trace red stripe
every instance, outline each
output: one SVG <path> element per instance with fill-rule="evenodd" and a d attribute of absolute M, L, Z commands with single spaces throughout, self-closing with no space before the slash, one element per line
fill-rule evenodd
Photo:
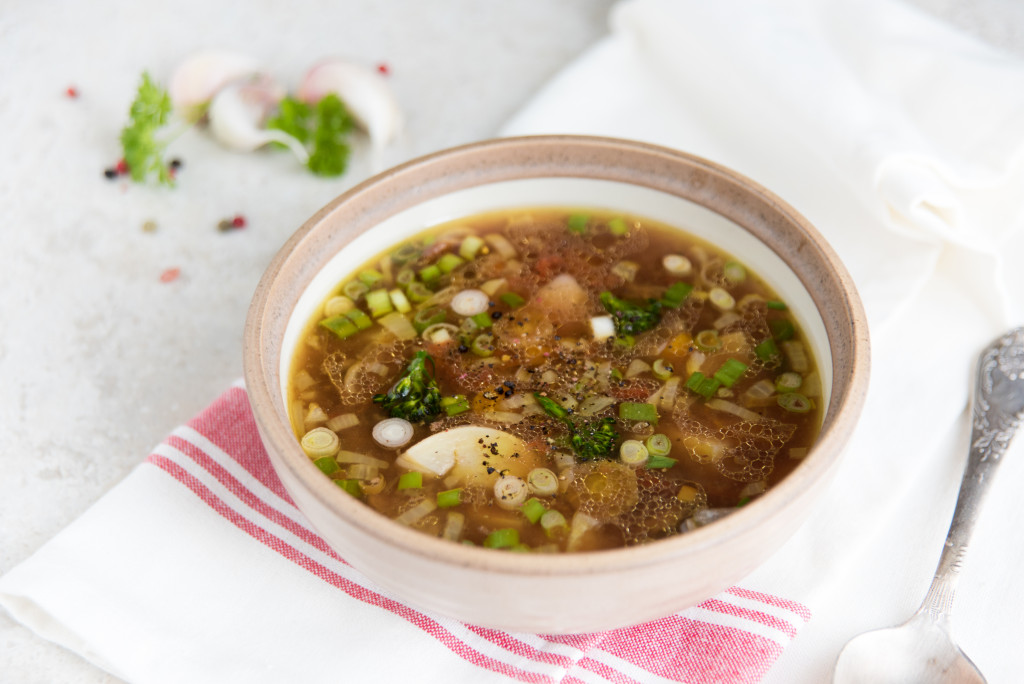
<path fill-rule="evenodd" d="M 785 609 L 799 616 L 806 622 L 810 620 L 812 616 L 810 609 L 806 606 L 800 603 L 775 596 L 734 586 L 726 590 L 727 592 L 748 599 L 762 602 L 777 607 Z"/>
<path fill-rule="evenodd" d="M 584 657 L 578 662 L 577 667 L 588 670 L 601 676 L 607 680 L 616 684 L 641 684 L 640 682 L 607 665 L 589 657 Z M 679 681 L 684 681 L 680 678 Z"/>
<path fill-rule="evenodd" d="M 261 441 L 245 389 L 233 387 L 226 391 L 208 407 L 189 422 L 188 426 L 195 430 L 215 444 L 261 483 L 288 503 L 292 503 L 273 467 Z"/>
<path fill-rule="evenodd" d="M 198 447 L 175 435 L 171 435 L 165 442 L 175 448 L 206 470 L 221 484 L 254 510 L 270 520 L 285 528 L 318 550 L 330 556 L 339 562 L 347 564 L 319 535 L 270 506 L 230 474 L 217 462 Z"/>
<path fill-rule="evenodd" d="M 408 607 L 401 603 L 377 593 L 347 579 L 307 556 L 286 542 L 250 521 L 228 506 L 199 480 L 169 458 L 153 453 L 147 460 L 187 487 L 210 507 L 241 530 L 294 563 L 360 601 L 388 610 L 418 627 L 439 641 L 457 655 L 476 666 L 526 682 L 552 682 L 551 678 L 540 674 L 525 671 L 489 657 L 475 650 L 431 618 Z"/>
<path fill-rule="evenodd" d="M 710 599 L 699 605 L 700 607 L 714 612 L 741 618 L 762 624 L 784 633 L 791 638 L 796 637 L 797 629 L 791 624 L 776 617 L 759 611 L 755 611 L 716 599 Z"/>

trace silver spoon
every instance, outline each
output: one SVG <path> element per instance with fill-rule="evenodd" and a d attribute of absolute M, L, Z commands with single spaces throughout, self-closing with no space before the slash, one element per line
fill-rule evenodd
<path fill-rule="evenodd" d="M 980 507 L 1004 453 L 1024 414 L 1024 327 L 1009 331 L 984 349 L 979 359 L 975 391 L 970 452 L 952 520 L 933 581 L 921 606 L 913 617 L 900 626 L 867 632 L 850 640 L 838 656 L 833 675 L 833 684 L 941 683 L 984 684 L 985 678 L 949 635 L 950 617 L 956 586 Z"/>

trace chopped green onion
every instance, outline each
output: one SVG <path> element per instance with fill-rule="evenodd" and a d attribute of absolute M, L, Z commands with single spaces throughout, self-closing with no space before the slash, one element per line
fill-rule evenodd
<path fill-rule="evenodd" d="M 779 356 L 780 352 L 773 338 L 768 338 L 755 346 L 755 354 L 761 361 L 769 361 Z"/>
<path fill-rule="evenodd" d="M 397 284 L 406 287 L 415 281 L 416 273 L 410 268 L 404 267 L 399 270 L 395 278 Z"/>
<path fill-rule="evenodd" d="M 694 290 L 693 286 L 684 282 L 678 281 L 665 290 L 661 300 L 672 307 L 678 307 L 688 296 Z"/>
<path fill-rule="evenodd" d="M 719 287 L 713 287 L 708 293 L 708 301 L 715 307 L 721 311 L 725 311 L 732 310 L 736 304 L 734 297 L 724 289 Z"/>
<path fill-rule="evenodd" d="M 567 528 L 568 524 L 563 514 L 556 510 L 552 509 L 545 512 L 542 516 L 540 520 L 541 525 L 549 536 L 553 534 L 558 528 Z"/>
<path fill-rule="evenodd" d="M 470 404 L 468 398 L 464 395 L 454 395 L 456 396 L 442 398 L 440 403 L 441 407 L 448 416 L 454 416 L 464 412 L 470 410 Z"/>
<path fill-rule="evenodd" d="M 328 475 L 332 474 L 338 471 L 340 467 L 336 460 L 332 457 L 322 457 L 312 462 L 324 473 Z"/>
<path fill-rule="evenodd" d="M 409 243 L 403 245 L 390 254 L 392 259 L 396 264 L 402 265 L 414 259 L 419 256 L 421 252 L 420 248 L 413 244 Z"/>
<path fill-rule="evenodd" d="M 475 338 L 470 346 L 471 351 L 478 356 L 483 357 L 489 357 L 493 355 L 495 350 L 494 343 L 494 336 L 488 333 L 484 333 L 479 335 Z"/>
<path fill-rule="evenodd" d="M 652 456 L 647 460 L 646 468 L 651 469 L 669 468 L 673 466 L 677 463 L 677 459 L 670 458 L 665 456 Z"/>
<path fill-rule="evenodd" d="M 622 218 L 617 217 L 610 220 L 608 224 L 609 229 L 612 234 L 618 236 L 624 236 L 628 234 L 629 230 L 628 226 Z"/>
<path fill-rule="evenodd" d="M 392 304 L 397 311 L 401 313 L 407 313 L 411 311 L 412 307 L 408 299 L 401 289 L 396 288 L 389 291 L 388 293 Z"/>
<path fill-rule="evenodd" d="M 304 452 L 312 459 L 320 459 L 326 457 L 332 457 L 339 451 L 340 445 L 340 441 L 336 433 L 325 427 L 319 427 L 311 430 L 304 435 L 300 440 L 300 444 Z"/>
<path fill-rule="evenodd" d="M 373 323 L 369 316 L 359 309 L 353 309 L 344 315 L 360 330 L 365 330 L 372 327 Z"/>
<path fill-rule="evenodd" d="M 624 420 L 641 421 L 656 424 L 659 418 L 656 406 L 648 403 L 624 402 L 619 404 L 619 417 Z"/>
<path fill-rule="evenodd" d="M 534 392 L 533 396 L 547 414 L 557 419 L 564 420 L 569 414 L 567 410 L 554 400 L 538 393 Z"/>
<path fill-rule="evenodd" d="M 501 295 L 500 298 L 503 302 L 511 308 L 517 308 L 525 304 L 525 299 L 519 295 L 513 292 L 509 292 Z"/>
<path fill-rule="evenodd" d="M 421 472 L 415 471 L 411 471 L 402 474 L 399 478 L 397 488 L 398 490 L 411 489 L 418 489 L 423 487 L 423 476 Z"/>
<path fill-rule="evenodd" d="M 366 294 L 366 302 L 370 310 L 370 314 L 375 318 L 379 318 L 384 315 L 393 311 L 393 306 L 388 291 L 383 289 L 380 289 L 371 291 Z"/>
<path fill-rule="evenodd" d="M 610 379 L 613 381 L 619 382 L 623 380 L 624 376 L 621 370 L 617 368 L 613 368 L 610 373 Z"/>
<path fill-rule="evenodd" d="M 702 372 L 698 371 L 690 376 L 686 384 L 687 388 L 700 395 L 706 398 L 710 398 L 720 387 L 721 383 L 718 379 L 706 377 Z"/>
<path fill-rule="evenodd" d="M 799 373 L 793 372 L 785 372 L 778 376 L 775 381 L 775 388 L 780 393 L 785 393 L 794 392 L 800 388 L 803 382 L 803 378 Z"/>
<path fill-rule="evenodd" d="M 344 294 L 354 301 L 357 301 L 369 291 L 369 287 L 356 279 L 345 284 L 343 288 Z"/>
<path fill-rule="evenodd" d="M 658 380 L 666 380 L 672 376 L 674 371 L 674 367 L 660 358 L 655 360 L 651 367 L 652 373 Z"/>
<path fill-rule="evenodd" d="M 419 303 L 423 302 L 429 299 L 433 296 L 433 292 L 423 283 L 417 281 L 410 284 L 406 291 L 408 298 L 414 302 Z"/>
<path fill-rule="evenodd" d="M 747 365 L 733 358 L 728 358 L 714 374 L 713 377 L 726 387 L 732 387 L 739 379 L 747 369 Z"/>
<path fill-rule="evenodd" d="M 438 492 L 436 496 L 436 502 L 439 508 L 449 508 L 460 504 L 462 489 L 460 488 L 456 488 L 454 489 Z"/>
<path fill-rule="evenodd" d="M 361 483 L 355 479 L 340 479 L 333 482 L 341 489 L 351 495 L 358 498 L 363 494 Z"/>
<path fill-rule="evenodd" d="M 464 259 L 452 253 L 447 253 L 440 258 L 436 264 L 440 271 L 446 274 L 449 273 L 459 266 L 465 263 Z"/>
<path fill-rule="evenodd" d="M 358 332 L 358 329 L 352 321 L 345 315 L 340 315 L 327 318 L 320 321 L 319 325 L 331 332 L 341 339 L 345 339 Z"/>
<path fill-rule="evenodd" d="M 477 328 L 487 328 L 492 326 L 493 322 L 490 316 L 487 312 L 482 312 L 469 317 L 475 323 Z"/>
<path fill-rule="evenodd" d="M 462 242 L 460 246 L 459 253 L 461 257 L 467 260 L 473 260 L 484 243 L 484 239 L 474 235 L 468 235 Z"/>
<path fill-rule="evenodd" d="M 522 505 L 521 509 L 526 518 L 532 523 L 537 523 L 547 510 L 547 509 L 541 501 L 536 498 L 531 498 Z"/>
<path fill-rule="evenodd" d="M 369 288 L 371 288 L 384 278 L 383 274 L 373 268 L 369 268 L 362 271 L 358 274 L 358 279 Z"/>
<path fill-rule="evenodd" d="M 656 433 L 647 438 L 645 445 L 649 453 L 652 458 L 657 457 L 666 456 L 671 450 L 671 442 L 668 436 L 662 433 Z"/>
<path fill-rule="evenodd" d="M 546 496 L 554 495 L 558 489 L 558 481 L 557 477 L 553 471 L 547 468 L 534 468 L 529 473 L 527 479 L 527 485 L 531 493 Z"/>
<path fill-rule="evenodd" d="M 620 446 L 619 452 L 621 463 L 631 466 L 637 466 L 642 465 L 647 462 L 649 455 L 648 451 L 644 444 L 638 440 L 624 440 Z"/>
<path fill-rule="evenodd" d="M 795 392 L 791 392 L 778 395 L 778 404 L 787 411 L 795 413 L 807 413 L 813 408 L 813 404 L 810 399 L 802 394 Z"/>
<path fill-rule="evenodd" d="M 421 281 L 426 285 L 430 286 L 437 282 L 441 276 L 442 272 L 439 266 L 434 264 L 421 268 L 418 275 Z"/>
<path fill-rule="evenodd" d="M 722 343 L 717 331 L 709 329 L 698 332 L 693 339 L 695 345 L 701 352 L 713 352 L 721 348 Z"/>
<path fill-rule="evenodd" d="M 425 309 L 421 309 L 414 314 L 412 322 L 417 332 L 421 333 L 427 328 L 435 324 L 444 322 L 446 318 L 447 314 L 445 310 L 439 307 L 429 307 Z"/>
<path fill-rule="evenodd" d="M 324 306 L 324 316 L 328 318 L 343 314 L 352 309 L 355 305 L 353 301 L 346 296 L 340 295 L 329 298 Z"/>
<path fill-rule="evenodd" d="M 590 216 L 586 214 L 572 214 L 568 220 L 568 228 L 571 232 L 582 235 L 586 233 Z"/>
<path fill-rule="evenodd" d="M 795 328 L 792 322 L 787 319 L 774 319 L 769 322 L 769 327 L 775 340 L 781 342 L 791 339 L 795 333 Z"/>
<path fill-rule="evenodd" d="M 724 264 L 723 269 L 723 275 L 729 283 L 734 285 L 743 282 L 747 276 L 747 271 L 743 265 L 734 261 L 729 261 Z"/>
<path fill-rule="evenodd" d="M 736 505 L 737 508 L 742 507 L 749 503 L 751 501 L 751 497 L 747 496 L 742 498 L 741 498 Z"/>
<path fill-rule="evenodd" d="M 502 528 L 492 532 L 484 539 L 484 547 L 497 549 L 514 547 L 519 544 L 519 535 L 518 530 L 511 528 Z"/>
<path fill-rule="evenodd" d="M 788 306 L 784 302 L 777 300 L 768 300 L 765 304 L 768 309 L 783 311 L 788 310 Z"/>

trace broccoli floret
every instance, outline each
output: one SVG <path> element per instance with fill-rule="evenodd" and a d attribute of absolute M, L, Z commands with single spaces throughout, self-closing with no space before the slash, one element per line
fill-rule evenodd
<path fill-rule="evenodd" d="M 374 403 L 380 404 L 391 416 L 405 419 L 411 422 L 419 422 L 429 420 L 440 413 L 441 392 L 433 375 L 434 362 L 427 352 L 419 350 L 409 364 L 404 374 L 386 394 L 378 394 L 373 397 Z"/>
<path fill-rule="evenodd" d="M 646 306 L 631 303 L 615 296 L 610 291 L 605 291 L 600 294 L 600 301 L 608 312 L 612 316 L 616 332 L 620 336 L 631 336 L 654 328 L 659 321 L 663 305 L 660 301 L 651 299 Z"/>
<path fill-rule="evenodd" d="M 569 412 L 555 401 L 538 393 L 534 393 L 535 398 L 546 413 L 552 417 L 562 421 L 570 430 L 570 443 L 573 449 L 582 460 L 607 457 L 612 454 L 618 436 L 613 427 L 615 423 L 614 418 L 608 417 L 602 419 L 582 420 L 577 423 L 569 418 Z"/>

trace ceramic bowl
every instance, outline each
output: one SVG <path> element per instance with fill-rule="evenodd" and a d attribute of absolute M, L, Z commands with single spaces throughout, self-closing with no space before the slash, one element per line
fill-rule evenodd
<path fill-rule="evenodd" d="M 861 410 L 868 376 L 868 339 L 864 314 L 848 272 L 815 229 L 792 208 L 760 185 L 712 162 L 669 149 L 620 140 L 566 136 L 542 136 L 488 141 L 437 153 L 384 172 L 338 197 L 306 222 L 279 251 L 257 288 L 246 323 L 244 357 L 245 379 L 257 425 L 273 465 L 294 502 L 324 538 L 342 557 L 395 597 L 411 606 L 478 625 L 512 631 L 561 633 L 603 630 L 647 621 L 692 606 L 737 582 L 778 549 L 803 521 L 831 475 Z M 613 209 L 675 225 L 717 244 L 750 266 L 789 304 L 805 331 L 819 363 L 827 405 L 820 437 L 801 465 L 766 494 L 722 520 L 683 535 L 631 548 L 570 554 L 515 554 L 449 543 L 394 523 L 333 485 L 305 456 L 288 424 L 286 378 L 301 329 L 333 287 L 356 268 L 388 246 L 433 225 L 489 210 L 548 205 Z"/>

